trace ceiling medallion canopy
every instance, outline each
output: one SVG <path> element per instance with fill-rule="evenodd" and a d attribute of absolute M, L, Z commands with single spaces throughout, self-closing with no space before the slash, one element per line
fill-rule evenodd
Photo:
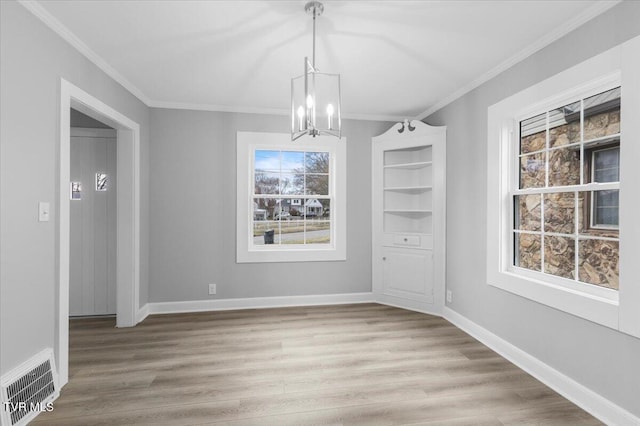
<path fill-rule="evenodd" d="M 293 141 L 304 135 L 309 135 L 315 137 L 321 135 L 329 135 L 341 138 L 340 74 L 319 73 L 315 63 L 316 17 L 321 16 L 324 10 L 324 5 L 318 1 L 310 1 L 305 6 L 305 11 L 313 16 L 313 40 L 312 61 L 308 57 L 304 57 L 304 75 L 292 78 L 291 83 L 291 136 Z"/>

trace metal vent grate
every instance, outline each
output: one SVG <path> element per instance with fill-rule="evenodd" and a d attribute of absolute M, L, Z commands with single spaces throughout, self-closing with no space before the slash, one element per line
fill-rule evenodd
<path fill-rule="evenodd" d="M 42 402 L 55 392 L 55 387 L 51 368 L 51 364 L 48 359 L 7 387 L 7 396 L 10 403 L 9 407 L 16 409 L 10 411 L 11 424 L 14 425 L 33 410 L 34 407 L 39 407 Z"/>
<path fill-rule="evenodd" d="M 52 351 L 45 351 L 32 359 L 12 374 L 12 378 L 4 378 L 2 382 L 3 417 L 3 424 L 14 426 L 25 424 L 39 413 L 45 409 L 47 403 L 56 398 L 58 394 L 57 383 L 57 377 L 52 359 Z"/>

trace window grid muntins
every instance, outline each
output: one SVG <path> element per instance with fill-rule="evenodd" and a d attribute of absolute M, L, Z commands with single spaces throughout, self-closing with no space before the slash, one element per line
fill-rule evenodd
<path fill-rule="evenodd" d="M 255 247 L 273 244 L 277 247 L 287 246 L 328 245 L 332 243 L 332 222 L 330 213 L 334 205 L 332 185 L 332 159 L 329 151 L 303 151 L 272 149 L 256 149 L 253 156 L 254 164 L 252 172 L 253 188 L 251 196 L 254 207 L 250 233 L 251 246 Z M 265 235 L 267 231 L 272 232 L 271 242 L 266 241 L 270 238 Z M 262 167 L 270 162 L 272 167 Z M 272 166 L 275 159 L 278 167 Z"/>
<path fill-rule="evenodd" d="M 589 117 L 585 113 L 586 96 L 568 105 L 520 121 L 518 143 L 520 148 L 517 155 L 518 171 L 516 189 L 511 191 L 514 209 L 513 244 L 513 262 L 514 266 L 560 277 L 581 283 L 592 284 L 618 290 L 618 279 L 619 235 L 615 232 L 593 235 L 591 226 L 594 217 L 593 200 L 604 190 L 619 191 L 619 180 L 602 184 L 596 183 L 594 165 L 589 176 L 585 175 L 586 147 L 619 138 L 619 118 L 617 132 L 613 133 L 607 128 L 601 136 L 598 126 L 616 114 L 616 106 L 603 112 L 601 108 Z M 596 97 L 615 99 L 617 88 L 591 97 L 591 103 L 597 109 Z M 591 133 L 587 135 L 585 124 L 588 118 Z M 615 131 L 616 127 L 612 120 L 611 128 Z M 591 205 L 586 205 L 587 200 L 591 200 Z M 619 117 L 619 99 L 617 109 Z"/>

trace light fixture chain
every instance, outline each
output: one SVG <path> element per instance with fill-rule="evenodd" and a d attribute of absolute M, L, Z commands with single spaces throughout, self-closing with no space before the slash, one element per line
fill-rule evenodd
<path fill-rule="evenodd" d="M 317 10 L 316 6 L 313 6 L 313 37 L 312 58 L 312 65 L 314 69 L 315 70 L 316 44 L 316 10 Z"/>

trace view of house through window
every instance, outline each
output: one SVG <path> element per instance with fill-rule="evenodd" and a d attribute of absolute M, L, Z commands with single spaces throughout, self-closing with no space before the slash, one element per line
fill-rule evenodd
<path fill-rule="evenodd" d="M 585 283 L 617 290 L 619 281 L 619 231 L 618 227 L 620 159 L 620 86 L 608 91 L 587 97 L 521 121 L 518 156 L 518 188 L 512 192 L 514 205 L 514 266 Z"/>
<path fill-rule="evenodd" d="M 283 150 L 261 150 L 255 149 L 254 157 L 253 180 L 254 184 L 253 203 L 253 245 L 273 244 L 286 245 L 331 244 L 331 218 L 332 196 L 330 182 L 330 152 L 287 151 Z"/>

